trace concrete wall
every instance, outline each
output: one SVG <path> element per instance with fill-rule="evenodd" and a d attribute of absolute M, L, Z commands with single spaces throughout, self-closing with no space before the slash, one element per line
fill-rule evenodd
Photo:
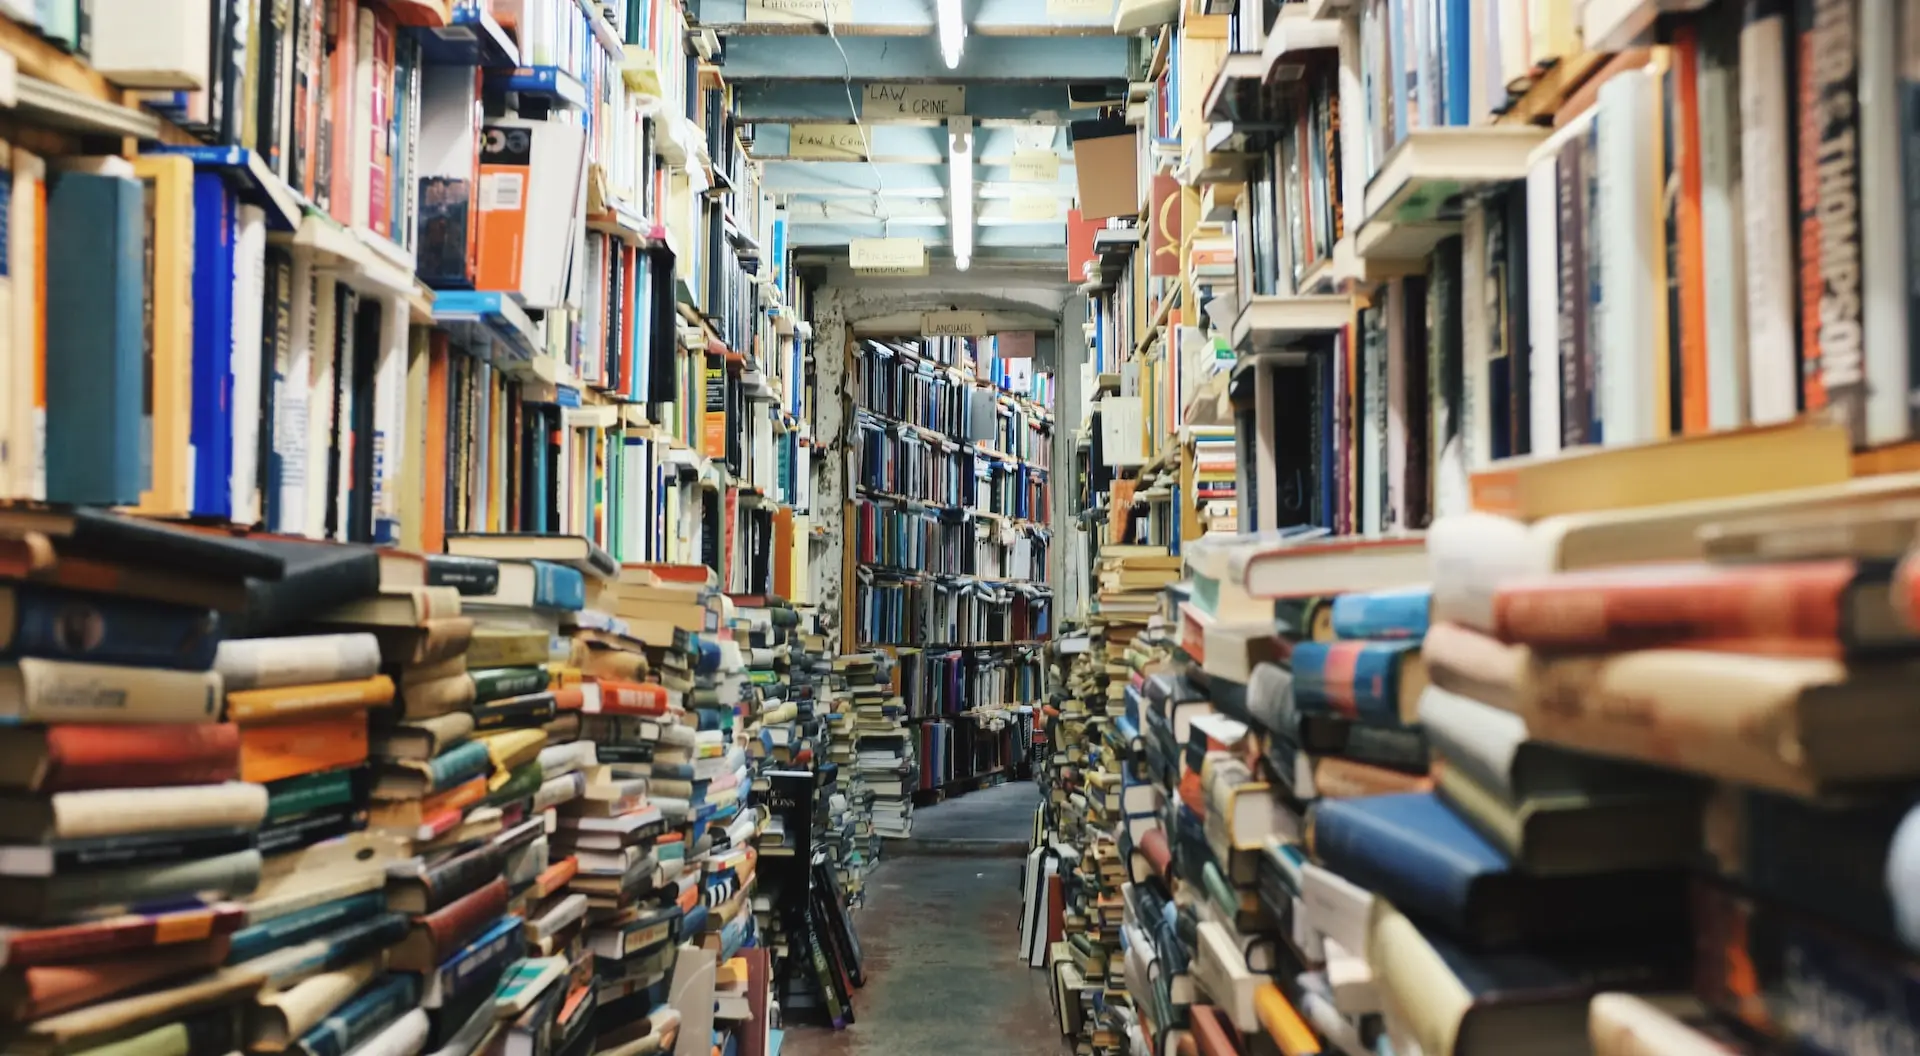
<path fill-rule="evenodd" d="M 816 436 L 828 467 L 816 480 L 813 522 L 829 528 L 825 544 L 811 548 L 814 598 L 836 630 L 849 586 L 843 582 L 845 517 L 840 514 L 851 492 L 851 468 L 846 439 L 847 411 L 852 390 L 847 372 L 849 337 L 857 333 L 908 333 L 918 329 L 920 313 L 938 310 L 984 311 L 1008 328 L 1029 327 L 1056 335 L 1053 350 L 1037 350 L 1044 360 L 1051 358 L 1061 382 L 1059 411 L 1075 409 L 1079 401 L 1066 399 L 1065 378 L 1075 376 L 1085 351 L 1079 347 L 1079 316 L 1073 317 L 1070 336 L 1058 332 L 1061 311 L 1071 292 L 1062 280 L 1063 268 L 978 269 L 909 279 L 871 279 L 853 275 L 843 264 L 829 269 L 816 300 L 813 323 L 815 336 Z M 1053 504 L 1055 531 L 1052 574 L 1058 583 L 1063 540 L 1062 524 L 1067 505 L 1057 484 Z M 1056 422 L 1055 477 L 1071 467 L 1071 458 L 1060 459 L 1060 435 L 1070 434 L 1079 424 L 1062 418 Z M 1056 608 L 1056 625 L 1065 610 Z"/>

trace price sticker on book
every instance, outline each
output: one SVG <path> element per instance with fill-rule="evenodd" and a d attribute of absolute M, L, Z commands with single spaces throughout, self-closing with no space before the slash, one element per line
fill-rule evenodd
<path fill-rule="evenodd" d="M 854 16 L 854 0 L 745 0 L 745 20 L 749 23 L 795 23 L 826 24 L 830 21 L 837 26 L 852 23 Z"/>
<path fill-rule="evenodd" d="M 1050 149 L 1019 149 L 1013 153 L 1010 178 L 1015 182 L 1038 183 L 1053 183 L 1059 180 L 1061 161 L 1060 156 Z"/>

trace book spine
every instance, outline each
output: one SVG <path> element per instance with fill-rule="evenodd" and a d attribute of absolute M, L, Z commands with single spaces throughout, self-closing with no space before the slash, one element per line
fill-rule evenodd
<path fill-rule="evenodd" d="M 1335 599 L 1332 608 L 1332 627 L 1336 637 L 1354 639 L 1409 639 L 1423 637 L 1428 627 L 1431 593 L 1427 591 L 1397 593 L 1341 595 Z"/>
<path fill-rule="evenodd" d="M 1401 723 L 1399 696 L 1400 667 L 1407 650 L 1399 646 L 1346 641 L 1297 643 L 1292 658 L 1296 701 L 1302 710 L 1337 714 L 1368 723 L 1396 726 Z"/>
<path fill-rule="evenodd" d="M 367 824 L 365 810 L 357 804 L 327 808 L 265 823 L 258 832 L 257 845 L 262 854 L 270 856 L 296 850 L 363 830 Z"/>
<path fill-rule="evenodd" d="M 456 746 L 431 760 L 428 766 L 431 791 L 446 790 L 471 779 L 489 773 L 493 765 L 486 746 L 479 742 L 469 742 Z"/>
<path fill-rule="evenodd" d="M 293 1050 L 301 1056 L 343 1056 L 419 1003 L 418 977 L 408 974 L 391 974 L 339 1008 L 318 1026 L 301 1036 Z"/>
<path fill-rule="evenodd" d="M 1716 575 L 1689 577 L 1663 582 L 1522 585 L 1500 590 L 1494 598 L 1495 634 L 1504 640 L 1542 646 L 1666 644 L 1694 639 L 1770 638 L 1838 642 L 1843 634 L 1843 603 L 1857 572 L 1852 562 L 1825 562 L 1814 565 L 1778 566 L 1749 573 L 1736 570 Z"/>
<path fill-rule="evenodd" d="M 367 785 L 367 772 L 364 767 L 350 770 L 330 771 L 269 783 L 267 819 L 273 821 L 311 812 L 358 804 L 364 802 Z"/>
<path fill-rule="evenodd" d="M 1790 165 L 1794 129 L 1790 123 L 1789 90 L 1788 0 L 1747 0 L 1739 48 L 1739 76 L 1743 215 L 1745 223 L 1749 373 L 1752 421 L 1766 425 L 1793 419 L 1801 407 L 1800 358 L 1795 271 L 1798 219 Z"/>
<path fill-rule="evenodd" d="M 304 686 L 289 686 L 229 693 L 227 699 L 228 717 L 242 723 L 331 711 L 368 708 L 388 703 L 393 699 L 394 691 L 392 680 L 383 674 L 371 678 L 346 682 L 322 683 Z"/>
<path fill-rule="evenodd" d="M 137 180 L 69 171 L 51 179 L 47 201 L 46 296 L 47 341 L 61 352 L 45 358 L 47 496 L 51 501 L 114 506 L 135 504 L 151 480 L 152 406 L 145 400 L 143 187 Z"/>
<path fill-rule="evenodd" d="M 416 918 L 415 926 L 426 930 L 432 938 L 433 952 L 431 964 L 419 966 L 420 970 L 428 970 L 436 966 L 505 913 L 508 900 L 508 886 L 505 878 L 498 878 L 432 913 Z"/>
<path fill-rule="evenodd" d="M 518 916 L 506 916 L 500 920 L 438 969 L 437 980 L 443 1003 L 456 1002 L 474 985 L 484 981 L 489 990 L 505 966 L 520 958 L 525 948 L 524 920 Z"/>
<path fill-rule="evenodd" d="M 503 857 L 498 848 L 489 846 L 455 858 L 429 871 L 424 878 L 430 910 L 434 910 L 472 891 L 500 873 Z"/>
<path fill-rule="evenodd" d="M 237 777 L 239 730 L 230 724 L 128 725 L 127 726 L 73 724 L 53 726 L 46 731 L 47 766 L 38 783 L 38 791 L 49 792 L 127 785 L 141 787 L 216 784 Z"/>
<path fill-rule="evenodd" d="M 377 890 L 328 902 L 238 930 L 233 934 L 228 963 L 240 964 L 276 950 L 299 944 L 321 936 L 371 919 L 384 910 L 384 896 Z"/>
<path fill-rule="evenodd" d="M 475 729 L 480 731 L 541 726 L 553 719 L 557 712 L 554 695 L 548 691 L 494 702 L 474 709 Z"/>
<path fill-rule="evenodd" d="M 367 679 L 378 673 L 380 662 L 379 642 L 372 634 L 349 634 L 231 640 L 220 642 L 215 667 L 222 675 L 229 692 Z"/>
<path fill-rule="evenodd" d="M 1800 139 L 1797 143 L 1801 206 L 1802 348 L 1808 359 L 1803 382 L 1804 402 L 1809 410 L 1828 408 L 1848 428 L 1856 446 L 1865 444 L 1867 386 L 1862 324 L 1859 113 L 1857 104 L 1858 0 L 1798 0 L 1796 25 L 1800 55 Z"/>
<path fill-rule="evenodd" d="M 53 857 L 55 874 L 93 869 L 156 865 L 207 858 L 253 849 L 255 844 L 253 831 L 236 829 L 225 831 L 194 831 L 119 837 L 108 837 L 55 844 Z"/>
<path fill-rule="evenodd" d="M 26 658 L 17 662 L 19 694 L 12 708 L 15 718 L 33 722 L 124 723 L 168 722 L 187 723 L 216 721 L 220 717 L 221 683 L 218 673 L 173 671 Z"/>
<path fill-rule="evenodd" d="M 469 671 L 475 686 L 475 702 L 481 704 L 538 693 L 547 687 L 550 678 L 543 666 L 493 668 Z"/>
<path fill-rule="evenodd" d="M 193 895 L 242 894 L 251 891 L 258 882 L 262 861 L 258 851 L 248 850 L 182 864 L 170 864 L 78 873 L 45 882 L 39 912 L 23 914 L 44 919 L 70 918 L 81 911 L 110 907 L 161 903 Z"/>

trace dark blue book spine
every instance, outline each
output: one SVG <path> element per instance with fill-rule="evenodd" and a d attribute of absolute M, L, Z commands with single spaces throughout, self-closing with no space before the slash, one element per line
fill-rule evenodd
<path fill-rule="evenodd" d="M 220 619 L 214 611 L 170 604 L 79 593 L 21 583 L 11 587 L 14 598 L 14 632 L 11 640 L 0 641 L 0 654 L 97 663 L 164 667 L 185 670 L 210 670 L 220 638 Z"/>
<path fill-rule="evenodd" d="M 1898 83 L 1902 183 L 1905 202 L 1904 228 L 1909 328 L 1907 333 L 1909 433 L 1920 436 L 1920 326 L 1914 325 L 1913 320 L 1920 320 L 1920 56 L 1911 52 L 1912 33 L 1908 32 L 1899 55 Z M 1902 0 L 1898 8 L 1903 25 L 1909 27 L 1920 21 L 1920 5 L 1911 0 Z"/>
<path fill-rule="evenodd" d="M 1338 641 L 1297 643 L 1292 658 L 1296 704 L 1303 713 L 1338 714 L 1376 725 L 1400 726 L 1399 687 L 1401 658 L 1408 649 L 1407 643 Z"/>
<path fill-rule="evenodd" d="M 1467 930 L 1467 912 L 1471 889 L 1479 876 L 1507 871 L 1506 859 L 1430 792 L 1321 801 L 1312 809 L 1312 855 L 1332 871 L 1387 900 L 1411 916 L 1436 921 L 1463 935 Z"/>
<path fill-rule="evenodd" d="M 138 180 L 68 171 L 52 177 L 47 200 L 46 278 L 46 444 L 47 496 L 50 501 L 103 505 L 134 504 L 150 480 L 152 419 L 150 366 L 145 355 L 144 193 Z"/>
<path fill-rule="evenodd" d="M 475 980 L 490 974 L 497 979 L 500 969 L 523 955 L 525 943 L 523 917 L 507 916 L 501 918 L 471 943 L 451 957 L 437 969 L 441 1004 L 457 1000 Z"/>
<path fill-rule="evenodd" d="M 194 197 L 195 243 L 192 390 L 190 437 L 194 453 L 194 491 L 192 502 L 194 514 L 225 519 L 231 515 L 231 462 L 233 273 L 237 227 L 234 196 L 221 174 L 210 171 L 196 172 Z"/>
<path fill-rule="evenodd" d="M 232 937 L 228 964 L 238 964 L 277 950 L 306 941 L 335 930 L 364 921 L 383 911 L 385 904 L 383 892 L 375 891 L 328 902 L 239 930 Z"/>

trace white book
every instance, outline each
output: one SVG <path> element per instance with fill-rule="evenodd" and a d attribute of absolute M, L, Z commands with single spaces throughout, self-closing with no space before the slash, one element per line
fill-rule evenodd
<path fill-rule="evenodd" d="M 1889 0 L 1858 4 L 1858 124 L 1862 271 L 1860 280 L 1861 312 L 1866 380 L 1865 439 L 1870 446 L 1895 442 L 1909 437 L 1909 336 L 1906 225 L 1892 219 L 1906 216 L 1906 194 L 1902 179 L 1902 152 L 1908 148 L 1902 131 L 1899 70 L 1901 38 L 1894 3 Z"/>
<path fill-rule="evenodd" d="M 407 1012 L 352 1050 L 352 1056 L 417 1056 L 424 1048 L 429 1038 L 430 1022 L 427 1012 L 419 1007 Z"/>
<path fill-rule="evenodd" d="M 1659 130 L 1652 77 L 1640 70 L 1610 79 L 1599 91 L 1598 211 L 1588 226 L 1589 238 L 1598 240 L 1601 298 L 1592 308 L 1598 315 L 1596 355 L 1600 361 L 1597 383 L 1604 442 L 1609 446 L 1648 442 L 1663 435 L 1668 405 L 1656 365 L 1668 342 L 1659 321 L 1664 314 L 1666 291 L 1656 282 L 1663 269 L 1664 247 L 1649 219 L 1658 214 L 1660 198 L 1655 161 Z"/>
<path fill-rule="evenodd" d="M 237 228 L 233 280 L 233 321 L 230 353 L 231 393 L 231 463 L 229 485 L 230 515 L 235 522 L 249 525 L 258 521 L 260 506 L 258 446 L 263 365 L 261 353 L 265 290 L 266 221 L 262 207 L 242 204 L 236 211 Z"/>
<path fill-rule="evenodd" d="M 371 170 L 374 131 L 372 125 L 375 67 L 374 61 L 376 17 L 372 7 L 359 7 L 358 13 L 352 89 L 354 102 L 350 129 L 332 131 L 337 135 L 343 132 L 349 136 L 348 162 L 351 167 L 349 214 L 351 226 L 360 229 L 370 229 L 373 208 Z"/>
<path fill-rule="evenodd" d="M 1460 286 L 1464 381 L 1458 433 L 1464 441 L 1467 467 L 1481 468 L 1492 460 L 1491 373 L 1493 368 L 1490 330 L 1494 317 L 1487 299 L 1496 294 L 1487 281 L 1490 248 L 1486 205 L 1476 199 L 1467 205 L 1463 225 L 1461 282 Z M 1436 440 L 1429 451 L 1444 452 L 1446 423 L 1437 416 L 1433 422 Z"/>
<path fill-rule="evenodd" d="M 303 473 L 305 477 L 304 536 L 317 539 L 325 537 L 326 512 L 333 500 L 327 489 L 329 477 L 328 453 L 332 442 L 336 385 L 334 374 L 335 349 L 339 328 L 350 323 L 340 319 L 336 306 L 336 280 L 328 274 L 313 269 L 311 283 L 314 319 L 310 329 L 313 335 L 308 383 L 307 432 Z M 290 382 L 291 387 L 301 384 L 297 373 Z"/>
<path fill-rule="evenodd" d="M 274 392 L 274 431 L 271 439 L 272 453 L 280 462 L 280 479 L 275 520 L 267 526 L 271 531 L 294 534 L 307 533 L 310 389 L 318 317 L 314 300 L 318 280 L 308 251 L 293 251 L 291 335 L 287 346 L 277 349 L 272 381 Z"/>
<path fill-rule="evenodd" d="M 1558 183 L 1557 154 L 1562 137 L 1557 135 L 1535 151 L 1526 180 L 1528 282 L 1528 327 L 1526 355 L 1529 359 L 1530 454 L 1537 456 L 1555 454 L 1561 449 L 1561 367 L 1559 347 L 1560 310 L 1558 273 Z"/>
<path fill-rule="evenodd" d="M 1716 432 L 1746 424 L 1750 402 L 1747 353 L 1746 252 L 1742 209 L 1735 54 L 1704 56 L 1696 79 L 1699 99 L 1699 147 L 1702 181 L 1701 216 L 1705 261 L 1705 292 L 1709 427 Z"/>
<path fill-rule="evenodd" d="M 1786 68 L 1787 28 L 1784 13 L 1747 22 L 1740 35 L 1740 121 L 1745 244 L 1749 374 L 1752 422 L 1759 425 L 1789 421 L 1798 414 L 1800 384 L 1795 309 L 1798 300 L 1794 219 L 1799 215 L 1791 197 L 1788 82 L 1780 73 Z"/>
<path fill-rule="evenodd" d="M 1411 497 L 1408 493 L 1408 446 L 1411 440 L 1408 424 L 1413 399 L 1425 399 L 1425 394 L 1412 394 L 1407 378 L 1407 356 L 1425 355 L 1425 350 L 1408 348 L 1406 342 L 1407 294 L 1403 283 L 1394 283 L 1385 290 L 1379 302 L 1385 307 L 1385 342 L 1386 346 L 1384 428 L 1386 496 L 1382 516 L 1386 531 L 1407 528 Z"/>
<path fill-rule="evenodd" d="M 363 298 L 356 292 L 350 292 L 335 322 L 337 339 L 334 348 L 339 354 L 332 364 L 335 417 L 329 422 L 331 446 L 338 437 L 337 451 L 329 451 L 334 459 L 333 490 L 328 501 L 335 518 L 334 541 L 348 541 L 350 497 L 354 478 L 351 433 L 355 414 L 354 385 L 354 361 L 361 353 L 359 320 Z"/>
<path fill-rule="evenodd" d="M 200 0 L 92 0 L 91 33 L 92 45 L 88 60 L 94 69 L 121 87 L 204 90 L 209 67 L 210 19 L 211 5 Z"/>
<path fill-rule="evenodd" d="M 401 483 L 408 470 L 404 438 L 406 434 L 408 345 L 410 338 L 409 305 L 399 297 L 389 295 L 379 304 L 382 321 L 374 376 L 372 508 L 372 539 L 384 543 L 398 543 L 401 521 Z"/>

